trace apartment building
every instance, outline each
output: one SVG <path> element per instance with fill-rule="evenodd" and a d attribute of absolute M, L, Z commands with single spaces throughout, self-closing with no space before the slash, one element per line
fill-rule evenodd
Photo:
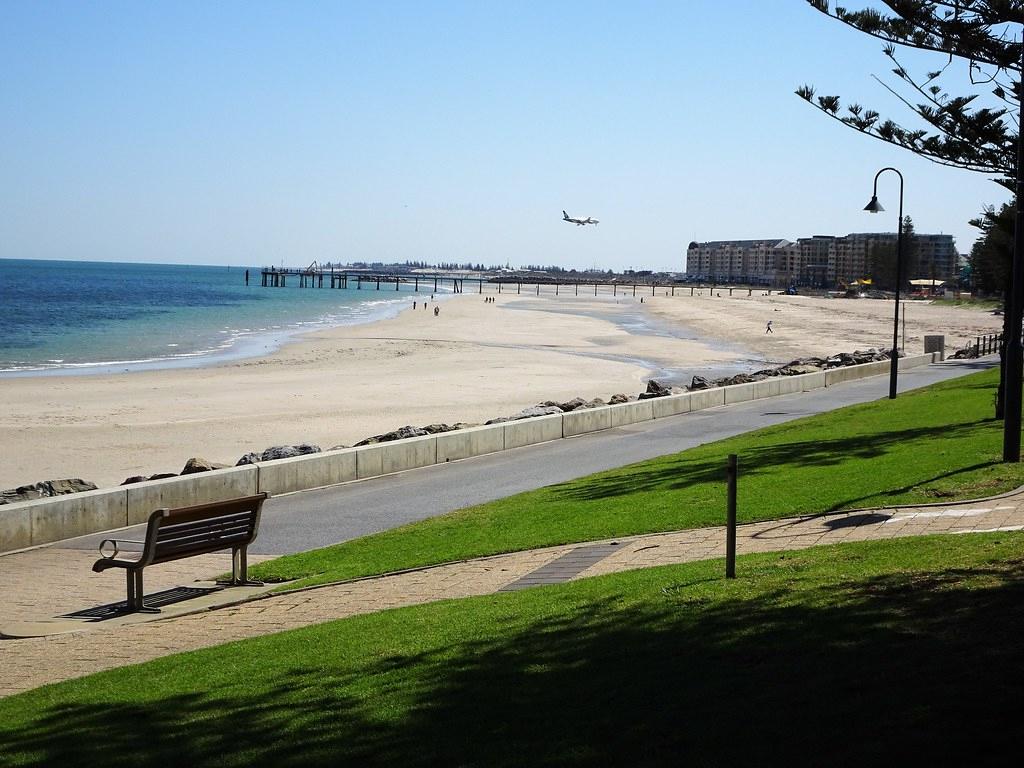
<path fill-rule="evenodd" d="M 817 235 L 799 239 L 795 242 L 782 238 L 758 240 L 691 242 L 687 250 L 686 275 L 692 279 L 723 283 L 732 282 L 756 285 L 803 285 L 819 287 L 830 287 L 866 277 L 870 271 L 870 256 L 878 247 L 895 247 L 897 237 L 896 233 L 852 233 L 844 236 Z M 952 235 L 916 234 L 918 274 L 908 275 L 908 279 L 919 278 L 951 280 L 957 276 L 958 257 Z"/>
<path fill-rule="evenodd" d="M 686 274 L 695 278 L 715 282 L 741 282 L 753 284 L 773 285 L 791 280 L 799 271 L 800 251 L 799 245 L 783 238 L 765 240 L 720 241 L 701 243 L 693 242 L 688 246 Z"/>

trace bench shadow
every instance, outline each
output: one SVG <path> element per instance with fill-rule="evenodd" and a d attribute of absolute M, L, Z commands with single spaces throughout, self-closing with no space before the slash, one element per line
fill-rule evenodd
<path fill-rule="evenodd" d="M 191 586 L 179 586 L 148 594 L 144 598 L 146 607 L 157 609 L 200 597 L 223 589 L 223 586 L 196 587 Z M 61 615 L 60 618 L 80 619 L 92 622 L 100 622 L 129 614 L 128 605 L 126 599 L 118 602 L 96 606 Z"/>
<path fill-rule="evenodd" d="M 710 602 L 693 583 L 653 585 L 647 600 L 626 609 L 614 595 L 598 600 L 567 599 L 550 616 L 482 640 L 452 639 L 451 644 L 400 653 L 381 637 L 379 656 L 356 667 L 332 652 L 334 624 L 302 631 L 311 649 L 261 687 L 246 692 L 226 669 L 196 677 L 204 689 L 165 696 L 127 695 L 114 682 L 85 703 L 53 702 L 34 719 L 13 730 L 0 728 L 0 754 L 17 755 L 33 766 L 214 765 L 318 766 L 651 766 L 756 764 L 891 765 L 894 755 L 912 756 L 912 764 L 948 764 L 950 755 L 970 753 L 972 766 L 1013 761 L 1022 730 L 1019 715 L 1024 676 L 1018 649 L 1024 622 L 1024 560 L 1007 565 L 926 574 L 900 573 L 818 587 L 796 605 L 788 588 L 752 599 Z M 193 664 L 203 665 L 195 656 L 176 657 L 185 677 Z"/>

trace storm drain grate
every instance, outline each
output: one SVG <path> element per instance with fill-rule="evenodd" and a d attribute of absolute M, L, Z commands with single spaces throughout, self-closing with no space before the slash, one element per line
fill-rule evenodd
<path fill-rule="evenodd" d="M 518 590 L 536 586 L 562 583 L 568 581 L 594 564 L 614 553 L 619 547 L 618 542 L 576 548 L 544 566 L 501 588 L 501 592 Z"/>
<path fill-rule="evenodd" d="M 218 586 L 204 587 L 194 587 L 181 586 L 146 595 L 144 601 L 146 608 L 158 608 L 192 599 L 222 589 Z M 60 618 L 67 618 L 100 621 L 116 617 L 127 612 L 127 601 L 121 601 L 116 603 L 108 604 L 66 614 Z"/>

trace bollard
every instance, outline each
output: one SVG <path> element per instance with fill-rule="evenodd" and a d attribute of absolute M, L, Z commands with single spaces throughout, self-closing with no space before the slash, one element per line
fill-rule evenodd
<path fill-rule="evenodd" d="M 737 495 L 736 491 L 738 467 L 737 454 L 730 454 L 728 458 L 727 471 L 727 530 L 726 553 L 726 578 L 735 579 L 736 537 L 736 501 Z"/>

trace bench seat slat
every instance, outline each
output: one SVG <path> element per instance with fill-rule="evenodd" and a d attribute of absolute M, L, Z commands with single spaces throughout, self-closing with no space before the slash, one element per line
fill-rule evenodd
<path fill-rule="evenodd" d="M 206 535 L 232 534 L 238 532 L 247 533 L 252 531 L 254 520 L 229 521 L 219 522 L 215 524 L 190 524 L 183 526 L 176 526 L 171 529 L 161 527 L 156 540 L 157 544 Z"/>

